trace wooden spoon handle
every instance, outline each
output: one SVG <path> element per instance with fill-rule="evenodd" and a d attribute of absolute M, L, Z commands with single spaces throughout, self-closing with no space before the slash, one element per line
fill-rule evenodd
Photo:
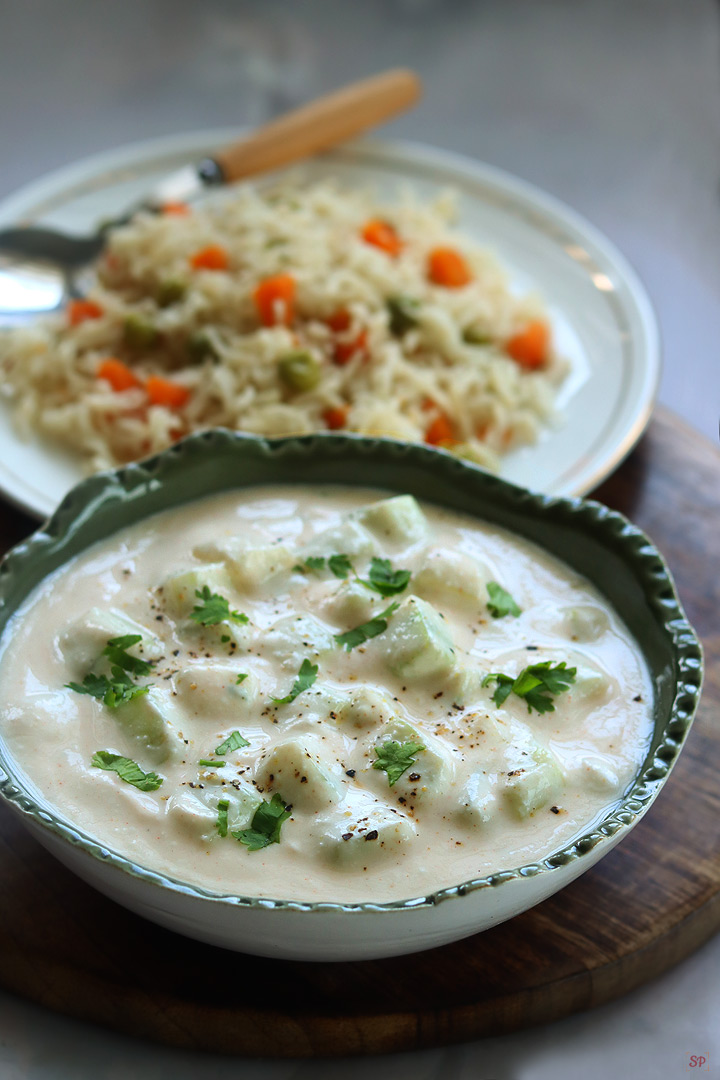
<path fill-rule="evenodd" d="M 395 69 L 352 84 L 305 105 L 259 128 L 247 138 L 215 154 L 214 158 L 228 182 L 292 163 L 354 136 L 414 104 L 421 97 L 420 79 L 411 70 Z"/>

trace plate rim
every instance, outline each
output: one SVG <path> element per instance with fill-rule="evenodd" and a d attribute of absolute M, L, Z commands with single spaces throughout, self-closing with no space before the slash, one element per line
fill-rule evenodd
<path fill-rule="evenodd" d="M 561 474 L 545 494 L 567 496 L 585 495 L 592 491 L 618 467 L 636 445 L 649 424 L 658 396 L 663 364 L 660 325 L 654 305 L 637 271 L 613 241 L 589 220 L 558 197 L 524 179 L 497 166 L 461 153 L 413 140 L 366 138 L 349 142 L 314 156 L 314 160 L 353 160 L 365 153 L 390 163 L 419 165 L 429 172 L 440 172 L 483 183 L 542 213 L 554 223 L 581 236 L 620 279 L 625 296 L 618 302 L 635 316 L 640 333 L 632 337 L 635 353 L 641 357 L 641 392 L 619 438 L 613 441 L 609 452 L 592 455 L 573 481 L 564 483 Z M 175 155 L 184 161 L 242 137 L 251 129 L 240 127 L 223 127 L 167 134 L 112 147 L 65 164 L 17 188 L 0 200 L 0 224 L 36 220 L 52 210 L 52 194 L 77 187 L 86 190 L 91 180 L 144 163 Z M 0 493 L 13 505 L 36 519 L 45 519 L 58 506 L 36 489 L 29 491 L 25 478 L 5 471 L 0 462 Z M 33 205 L 33 214 L 27 216 L 27 205 Z"/>

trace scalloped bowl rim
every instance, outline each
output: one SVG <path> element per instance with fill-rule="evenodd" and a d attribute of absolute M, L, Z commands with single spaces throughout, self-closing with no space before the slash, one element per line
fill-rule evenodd
<path fill-rule="evenodd" d="M 568 514 L 575 523 L 591 517 L 601 536 L 612 535 L 622 538 L 623 556 L 642 585 L 644 597 L 662 611 L 661 623 L 670 641 L 678 669 L 671 711 L 661 731 L 655 728 L 650 749 L 636 777 L 616 805 L 596 826 L 539 861 L 445 887 L 420 896 L 390 902 L 345 902 L 288 900 L 245 896 L 206 889 L 153 870 L 109 848 L 49 810 L 35 798 L 13 768 L 12 757 L 0 741 L 0 795 L 17 812 L 73 846 L 132 877 L 187 896 L 237 907 L 312 912 L 392 912 L 429 907 L 510 881 L 549 873 L 576 861 L 623 830 L 628 832 L 651 805 L 669 774 L 692 724 L 702 685 L 702 647 L 686 616 L 665 561 L 648 536 L 621 514 L 589 499 L 543 495 L 518 487 L 444 451 L 387 438 L 372 438 L 358 435 L 316 434 L 270 439 L 220 428 L 191 435 L 164 452 L 128 465 L 91 476 L 74 487 L 43 526 L 8 552 L 0 564 L 0 612 L 5 604 L 6 583 L 15 570 L 29 560 L 40 558 L 76 528 L 82 529 L 94 511 L 113 500 L 123 501 L 149 480 L 157 486 L 167 468 L 172 476 L 187 455 L 212 455 L 217 447 L 235 446 L 277 462 L 288 456 L 305 456 L 319 445 L 330 458 L 333 448 L 353 447 L 358 456 L 378 450 L 391 457 L 409 457 L 447 475 L 470 475 L 489 498 L 498 498 L 516 509 L 531 508 L 540 515 Z M 254 485 L 226 483 L 206 492 L 209 496 Z M 149 510 L 136 518 L 133 524 L 159 511 Z M 174 508 L 192 499 L 179 499 L 172 502 Z"/>

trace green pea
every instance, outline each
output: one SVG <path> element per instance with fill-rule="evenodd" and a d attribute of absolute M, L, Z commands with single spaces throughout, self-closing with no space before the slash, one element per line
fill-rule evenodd
<path fill-rule="evenodd" d="M 409 330 L 418 325 L 417 312 L 420 306 L 420 302 L 410 297 L 400 295 L 387 298 L 386 304 L 389 314 L 389 327 L 394 336 L 402 337 Z"/>
<path fill-rule="evenodd" d="M 296 350 L 281 356 L 278 360 L 278 367 L 280 378 L 291 390 L 306 391 L 313 389 L 319 382 L 321 373 L 320 364 L 316 358 L 307 350 Z"/>
<path fill-rule="evenodd" d="M 208 334 L 202 331 L 196 331 L 187 338 L 186 345 L 186 349 L 192 363 L 200 363 L 207 359 L 215 360 L 219 359 L 218 354 Z"/>
<path fill-rule="evenodd" d="M 144 350 L 153 347 L 159 339 L 159 333 L 157 329 L 151 322 L 139 315 L 128 315 L 124 322 L 124 339 L 126 344 L 133 349 Z"/>
<path fill-rule="evenodd" d="M 483 331 L 479 328 L 474 326 L 469 326 L 464 329 L 462 333 L 462 339 L 466 344 L 477 345 L 485 345 L 492 344 L 493 339 L 488 333 Z"/>
<path fill-rule="evenodd" d="M 185 296 L 187 292 L 187 284 L 179 279 L 170 278 L 160 283 L 157 293 L 157 302 L 160 307 L 166 307 L 181 301 Z"/>

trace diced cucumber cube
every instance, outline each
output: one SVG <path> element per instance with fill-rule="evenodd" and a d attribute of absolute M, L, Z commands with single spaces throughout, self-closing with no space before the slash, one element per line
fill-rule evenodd
<path fill-rule="evenodd" d="M 497 811 L 497 798 L 493 791 L 487 774 L 478 772 L 471 775 L 461 792 L 456 816 L 464 823 L 475 827 L 487 825 L 493 818 Z"/>
<path fill-rule="evenodd" d="M 263 657 L 279 662 L 285 671 L 297 673 L 303 660 L 307 658 L 314 662 L 320 657 L 332 651 L 335 646 L 333 634 L 325 625 L 311 615 L 298 614 L 288 616 L 273 624 L 257 641 L 257 650 Z"/>
<path fill-rule="evenodd" d="M 243 784 L 238 787 L 226 785 L 222 787 L 221 792 L 222 799 L 226 799 L 229 803 L 228 812 L 228 831 L 249 828 L 255 812 L 262 801 L 255 789 L 248 784 Z"/>
<path fill-rule="evenodd" d="M 530 816 L 558 797 L 562 791 L 564 778 L 561 770 L 550 752 L 538 746 L 531 756 L 522 758 L 506 777 L 504 792 L 505 803 L 518 818 L 524 819 Z"/>
<path fill-rule="evenodd" d="M 331 620 L 341 626 L 355 626 L 370 620 L 374 614 L 381 610 L 379 602 L 381 598 L 366 587 L 355 581 L 341 585 L 324 603 L 323 608 Z"/>
<path fill-rule="evenodd" d="M 260 697 L 260 688 L 259 681 L 255 673 L 251 672 L 243 672 L 247 677 L 238 682 L 238 675 L 236 674 L 228 689 L 231 701 L 246 709 L 257 703 Z"/>
<path fill-rule="evenodd" d="M 311 736 L 284 740 L 261 754 L 255 779 L 260 787 L 279 793 L 285 801 L 297 809 L 313 812 L 340 801 L 342 797 L 342 783 L 339 777 L 332 774 L 330 764 L 322 759 L 319 747 Z"/>
<path fill-rule="evenodd" d="M 486 582 L 489 578 L 489 571 L 475 560 L 460 552 L 448 551 L 433 551 L 428 555 L 419 571 L 413 577 L 413 589 L 419 596 L 433 600 L 439 604 L 448 603 L 474 609 L 485 608 L 486 592 Z"/>
<path fill-rule="evenodd" d="M 207 803 L 192 791 L 181 791 L 171 795 L 166 804 L 166 811 L 169 821 L 173 823 L 194 840 L 206 840 L 211 834 L 218 816 Z"/>
<path fill-rule="evenodd" d="M 187 619 L 199 601 L 195 593 L 207 586 L 211 593 L 216 593 L 230 600 L 231 583 L 226 567 L 222 562 L 192 569 L 167 579 L 157 592 L 171 618 L 178 619 Z"/>
<path fill-rule="evenodd" d="M 229 573 L 236 588 L 241 592 L 253 592 L 278 578 L 280 575 L 289 573 L 296 561 L 296 556 L 284 545 L 277 544 L 258 547 L 249 547 L 235 556 L 226 560 Z"/>
<path fill-rule="evenodd" d="M 106 658 L 101 658 L 103 650 L 110 639 L 131 634 L 141 634 L 142 641 L 127 650 L 130 655 L 149 661 L 160 659 L 164 651 L 163 643 L 152 632 L 123 613 L 115 609 L 92 608 L 80 619 L 72 623 L 63 633 L 60 640 L 60 648 L 73 675 L 85 675 L 91 670 L 101 673 L 109 669 L 110 665 Z"/>
<path fill-rule="evenodd" d="M 581 605 L 576 607 L 567 607 L 560 610 L 561 618 L 559 632 L 575 641 L 583 643 L 596 641 L 610 629 L 610 623 L 607 614 L 599 607 L 592 605 Z"/>
<path fill-rule="evenodd" d="M 217 803 L 221 800 L 228 800 L 228 831 L 249 826 L 253 814 L 262 801 L 262 797 L 252 784 L 237 777 L 233 769 L 232 784 L 222 781 L 227 779 L 223 773 L 205 768 L 201 770 L 203 787 L 199 796 L 215 813 L 215 821 L 217 821 Z M 213 824 L 213 833 L 217 832 Z"/>
<path fill-rule="evenodd" d="M 405 599 L 390 620 L 387 631 L 377 639 L 383 649 L 389 668 L 402 678 L 410 679 L 437 680 L 446 677 L 455 665 L 456 657 L 452 639 L 444 621 L 436 610 L 424 600 L 413 595 Z"/>
<path fill-rule="evenodd" d="M 204 788 L 195 792 L 185 791 L 172 795 L 168 801 L 167 812 L 170 817 L 194 838 L 205 842 L 221 838 L 217 828 L 219 801 L 228 801 L 227 818 L 228 832 L 249 827 L 254 813 L 262 801 L 260 795 L 248 784 L 238 782 L 239 786 L 222 785 L 210 775 L 203 775 Z"/>
<path fill-rule="evenodd" d="M 184 748 L 179 734 L 182 729 L 182 715 L 170 696 L 158 688 L 151 686 L 146 694 L 137 696 L 113 709 L 112 716 L 124 731 L 140 742 L 154 764 L 159 764 Z"/>
<path fill-rule="evenodd" d="M 336 720 L 338 724 L 356 728 L 372 728 L 382 723 L 386 723 L 394 717 L 396 709 L 391 699 L 379 690 L 366 686 L 359 686 L 348 692 L 347 698 L 338 705 L 335 710 Z"/>
<path fill-rule="evenodd" d="M 378 748 L 389 741 L 400 743 L 414 743 L 423 745 L 425 749 L 416 753 L 414 762 L 393 785 L 393 790 L 402 796 L 411 790 L 415 798 L 442 793 L 451 781 L 454 773 L 454 767 L 450 756 L 454 752 L 436 737 L 419 731 L 406 721 L 398 717 L 393 717 L 375 737 L 374 744 Z M 373 750 L 370 756 L 369 766 L 380 780 L 380 786 L 384 788 L 388 781 L 384 772 L 373 767 L 376 756 Z"/>
<path fill-rule="evenodd" d="M 362 524 L 352 518 L 347 519 L 318 533 L 303 546 L 296 561 L 302 563 L 309 557 L 328 557 L 334 554 L 345 554 L 352 558 L 377 554 L 378 547 L 374 538 Z"/>
<path fill-rule="evenodd" d="M 401 495 L 377 502 L 355 512 L 355 517 L 382 543 L 406 546 L 417 543 L 426 539 L 429 531 L 427 520 L 414 497 L 410 495 Z"/>
<path fill-rule="evenodd" d="M 243 549 L 247 542 L 245 538 L 233 536 L 227 536 L 204 540 L 192 548 L 192 555 L 196 558 L 211 564 L 224 562 L 228 555 L 234 557 Z"/>
<path fill-rule="evenodd" d="M 385 856 L 392 858 L 416 836 L 416 827 L 408 817 L 374 797 L 370 793 L 357 791 L 349 794 L 342 810 L 318 819 L 313 829 L 321 855 L 331 864 L 347 869 L 366 866 L 370 859 L 374 861 Z"/>
<path fill-rule="evenodd" d="M 620 794 L 620 783 L 615 764 L 606 754 L 587 754 L 570 772 L 570 778 L 580 785 L 585 790 L 590 789 L 605 794 L 615 793 Z"/>
<path fill-rule="evenodd" d="M 233 585 L 240 592 L 244 593 L 258 590 L 283 573 L 288 573 L 296 562 L 297 558 L 286 545 L 280 543 L 270 544 L 263 543 L 258 540 L 241 537 L 232 537 L 225 540 L 211 541 L 197 546 L 192 550 L 196 557 L 216 559 L 224 562 Z"/>
<path fill-rule="evenodd" d="M 191 649 L 204 654 L 209 649 L 225 658 L 233 658 L 246 653 L 249 646 L 254 639 L 255 629 L 250 623 L 239 623 L 233 620 L 229 620 L 207 626 L 188 620 L 179 627 L 179 633 Z"/>
<path fill-rule="evenodd" d="M 175 687 L 178 695 L 176 702 L 192 715 L 220 720 L 231 720 L 233 716 L 241 717 L 259 700 L 259 684 L 255 674 L 249 671 L 246 678 L 238 685 L 237 679 L 242 670 L 239 664 L 232 665 L 207 662 L 201 662 L 183 669 L 175 678 Z"/>
<path fill-rule="evenodd" d="M 483 697 L 482 681 L 485 676 L 486 671 L 457 664 L 448 677 L 445 690 L 443 696 L 445 700 L 453 704 L 464 706 L 477 701 Z"/>
<path fill-rule="evenodd" d="M 337 710 L 346 702 L 346 695 L 341 691 L 337 690 L 318 679 L 292 703 L 298 708 L 292 710 L 293 716 L 284 711 L 282 722 L 285 727 L 292 725 L 294 733 L 300 728 L 309 730 L 308 725 L 316 724 L 337 723 Z M 282 687 L 278 684 L 277 689 L 288 688 L 292 680 L 292 676 L 284 675 L 284 681 Z"/>
<path fill-rule="evenodd" d="M 610 681 L 607 675 L 593 667 L 578 665 L 574 682 L 570 687 L 568 693 L 568 702 L 592 702 L 597 704 L 606 697 L 610 687 Z"/>

